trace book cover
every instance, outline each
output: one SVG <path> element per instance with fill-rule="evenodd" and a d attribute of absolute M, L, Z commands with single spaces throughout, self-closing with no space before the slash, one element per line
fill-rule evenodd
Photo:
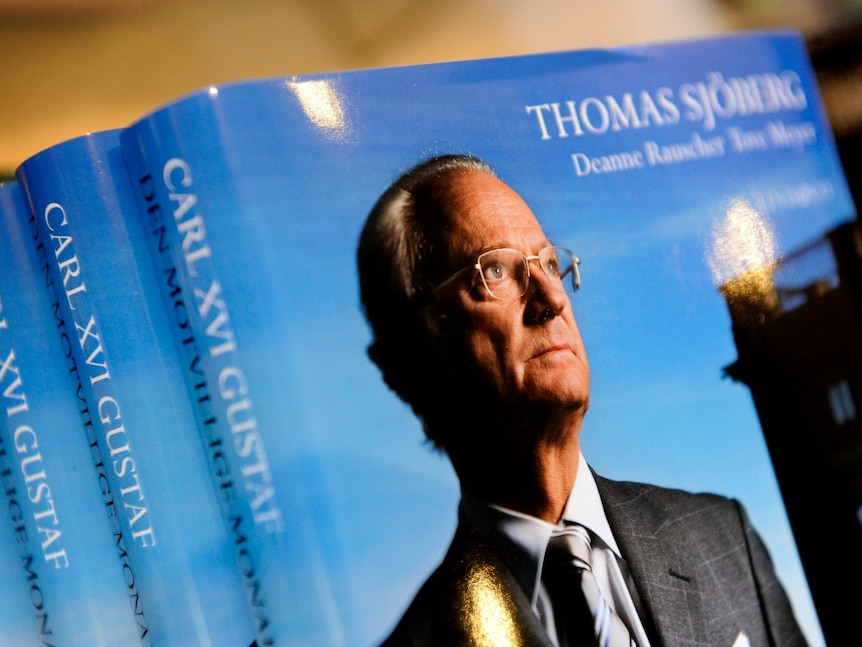
<path fill-rule="evenodd" d="M 21 558 L 18 551 L 18 545 L 14 530 L 14 520 L 18 515 L 4 517 L 0 530 L 0 571 L 4 574 L 0 581 L 0 624 L 5 628 L 4 635 L 0 637 L 0 644 L 4 647 L 35 647 L 39 645 L 37 632 L 34 627 L 33 615 L 24 578 L 14 576 L 21 568 Z M 4 473 L 11 473 L 11 467 L 6 455 L 0 455 L 0 469 Z M 9 501 L 4 492 L 4 503 Z"/>
<path fill-rule="evenodd" d="M 23 538 L 19 533 L 22 516 L 17 500 L 17 486 L 12 480 L 15 470 L 5 439 L 0 448 L 0 485 L 3 491 L 4 513 L 0 533 L 0 573 L 4 573 L 0 580 L 0 624 L 5 630 L 0 642 L 5 647 L 19 646 L 36 647 L 38 634 L 34 629 L 34 617 L 25 577 L 18 577 L 17 573 L 23 574 L 22 566 L 30 557 L 29 548 L 22 551 Z M 25 210 L 25 202 L 18 186 L 13 180 L 0 184 L 0 212 L 4 220 L 10 212 L 17 218 L 19 213 Z"/>
<path fill-rule="evenodd" d="M 81 422 L 68 336 L 61 338 L 61 321 L 55 317 L 57 301 L 52 293 L 44 248 L 37 248 L 33 240 L 34 227 L 24 195 L 16 181 L 0 186 L 0 207 L 4 235 L 0 241 L 0 254 L 7 268 L 0 276 L 0 387 L 3 405 L 0 420 L 0 453 L 3 457 L 2 481 L 17 544 L 18 562 L 12 570 L 4 570 L 3 580 L 17 580 L 20 598 L 29 602 L 30 628 L 41 644 L 118 647 L 139 645 L 138 627 L 127 599 L 127 588 L 113 544 L 113 538 Z M 13 625 L 2 624 L 4 633 L 17 635 Z"/>
<path fill-rule="evenodd" d="M 135 209 L 116 131 L 105 131 L 67 141 L 29 158 L 17 169 L 29 203 L 32 226 L 46 252 L 67 341 L 77 367 L 87 433 L 75 440 L 92 448 L 91 475 L 102 486 L 116 520 L 113 539 L 115 565 L 131 589 L 126 602 L 136 614 L 143 644 L 247 646 L 254 640 L 224 524 L 219 511 L 176 358 L 165 313 L 159 302 L 154 273 L 140 271 L 141 263 L 149 263 L 139 222 L 125 216 Z"/>
<path fill-rule="evenodd" d="M 745 34 L 703 41 L 253 81 L 205 88 L 146 116 L 123 132 L 122 144 L 179 346 L 227 514 L 242 538 L 240 558 L 263 644 L 376 644 L 389 633 L 426 577 L 441 560 L 456 526 L 459 486 L 446 458 L 427 447 L 420 423 L 387 387 L 365 353 L 372 337 L 362 315 L 355 267 L 356 247 L 366 216 L 392 181 L 423 158 L 464 152 L 482 158 L 531 206 L 551 240 L 579 256 L 582 285 L 572 304 L 592 365 L 591 405 L 581 432 L 583 453 L 594 470 L 605 476 L 739 498 L 764 538 L 810 644 L 823 641 L 751 397 L 744 387 L 722 376 L 736 356 L 728 309 L 718 287 L 817 238 L 855 215 L 802 43 L 793 33 Z"/>

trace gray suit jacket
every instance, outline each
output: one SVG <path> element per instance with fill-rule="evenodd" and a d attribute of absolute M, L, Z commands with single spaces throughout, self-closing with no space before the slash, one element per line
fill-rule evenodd
<path fill-rule="evenodd" d="M 753 647 L 806 645 L 766 550 L 738 502 L 713 495 L 698 495 L 640 484 L 596 479 L 608 520 L 632 576 L 630 587 L 653 647 L 731 646 L 744 635 Z M 506 645 L 550 647 L 550 642 L 508 566 L 487 539 L 462 520 L 445 559 L 420 590 L 384 646 L 483 646 Z"/>

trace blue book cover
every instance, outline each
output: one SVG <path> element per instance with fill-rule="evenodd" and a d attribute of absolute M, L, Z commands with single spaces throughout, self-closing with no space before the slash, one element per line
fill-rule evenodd
<path fill-rule="evenodd" d="M 0 624 L 4 629 L 0 638 L 0 644 L 4 647 L 34 647 L 39 644 L 38 635 L 34 623 L 35 618 L 22 566 L 31 558 L 29 547 L 24 543 L 25 539 L 19 532 L 22 518 L 20 507 L 12 502 L 17 501 L 17 486 L 12 480 L 15 470 L 5 439 L 0 448 L 0 485 L 3 491 L 4 517 L 0 527 L 0 591 Z M 17 182 L 0 183 L 0 213 L 4 219 L 11 213 L 16 218 L 26 208 Z"/>
<path fill-rule="evenodd" d="M 40 644 L 36 628 L 25 579 L 18 575 L 21 568 L 21 559 L 18 549 L 19 545 L 13 529 L 14 521 L 10 524 L 5 517 L 0 527 L 0 590 L 0 625 L 5 629 L 0 638 L 1 647 L 35 647 Z M 5 455 L 0 455 L 0 470 L 12 470 Z M 10 520 L 18 519 L 17 515 L 9 518 Z M 4 503 L 9 500 L 4 493 Z"/>
<path fill-rule="evenodd" d="M 155 275 L 149 270 L 149 260 L 139 222 L 126 216 L 135 209 L 116 131 L 105 131 L 64 142 L 31 157 L 18 168 L 18 176 L 29 203 L 32 222 L 45 249 L 69 345 L 77 366 L 88 439 L 81 432 L 79 442 L 90 441 L 95 461 L 88 467 L 111 500 L 111 513 L 116 516 L 114 562 L 134 594 L 127 602 L 142 627 L 141 643 L 151 645 L 249 646 L 254 639 L 228 538 L 196 430 L 191 404 L 186 396 L 164 308 L 160 305 Z"/>
<path fill-rule="evenodd" d="M 0 186 L 0 215 L 4 234 L 0 240 L 0 253 L 6 269 L 0 274 L 0 410 L 0 453 L 5 461 L 0 472 L 17 543 L 18 563 L 3 572 L 3 579 L 16 582 L 21 600 L 29 602 L 29 627 L 41 644 L 52 645 L 121 647 L 139 645 L 138 627 L 127 599 L 127 588 L 113 544 L 113 537 L 81 421 L 68 337 L 61 338 L 44 250 L 35 246 L 32 234 L 35 225 L 17 181 Z M 4 624 L 2 634 L 17 635 L 16 623 Z"/>
<path fill-rule="evenodd" d="M 572 304 L 592 364 L 591 406 L 580 435 L 588 464 L 605 476 L 739 498 L 764 539 L 810 644 L 822 644 L 822 636 L 749 391 L 721 375 L 736 356 L 728 309 L 718 287 L 817 238 L 855 215 L 801 39 L 790 33 L 740 35 L 703 41 L 242 82 L 205 88 L 147 115 L 122 133 L 122 143 L 186 374 L 226 515 L 234 526 L 241 569 L 263 645 L 369 645 L 383 641 L 443 555 L 456 526 L 460 488 L 447 459 L 424 444 L 421 424 L 386 386 L 365 352 L 372 339 L 359 302 L 355 257 L 360 231 L 376 200 L 399 175 L 425 158 L 452 153 L 478 155 L 528 203 L 553 243 L 571 248 L 580 259 L 582 285 Z"/>

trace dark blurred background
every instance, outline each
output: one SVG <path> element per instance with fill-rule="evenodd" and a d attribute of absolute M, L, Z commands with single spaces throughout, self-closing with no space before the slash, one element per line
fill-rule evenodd
<path fill-rule="evenodd" d="M 855 130 L 862 119 L 862 94 L 847 98 L 859 81 L 851 82 L 858 45 L 853 39 L 862 11 L 861 0 L 605 0 L 601 3 L 572 0 L 366 0 L 360 3 L 347 0 L 172 0 L 0 0 L 0 54 L 5 62 L 0 83 L 0 174 L 7 175 L 26 157 L 60 141 L 94 130 L 123 126 L 163 103 L 203 85 L 243 78 L 405 64 L 616 45 L 714 35 L 735 30 L 783 26 L 797 29 L 823 50 L 836 43 L 826 95 L 836 100 L 836 129 L 841 135 Z"/>

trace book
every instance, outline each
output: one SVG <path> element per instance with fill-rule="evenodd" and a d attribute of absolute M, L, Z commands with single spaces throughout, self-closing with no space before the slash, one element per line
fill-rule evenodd
<path fill-rule="evenodd" d="M 262 644 L 374 645 L 385 637 L 443 554 L 455 527 L 459 491 L 447 460 L 424 445 L 421 424 L 386 387 L 365 353 L 371 338 L 359 302 L 354 258 L 365 218 L 383 191 L 406 169 L 434 155 L 465 152 L 482 158 L 527 201 L 554 242 L 576 250 L 584 282 L 573 304 L 592 364 L 591 408 L 581 434 L 586 459 L 602 475 L 739 498 L 764 537 L 810 643 L 824 641 L 751 399 L 744 387 L 721 377 L 736 355 L 728 310 L 719 287 L 748 270 L 769 263 L 856 216 L 801 39 L 791 32 L 737 34 L 710 40 L 249 81 L 204 88 L 148 114 L 122 132 L 121 141 L 180 358 L 225 514 L 234 529 L 241 569 Z"/>
<path fill-rule="evenodd" d="M 27 627 L 31 633 L 30 644 L 52 645 L 121 647 L 139 645 L 137 623 L 127 599 L 128 583 L 124 580 L 88 446 L 80 418 L 68 338 L 55 315 L 57 303 L 51 289 L 44 249 L 34 245 L 32 235 L 35 225 L 17 181 L 0 185 L 0 214 L 4 234 L 0 239 L 0 254 L 7 270 L 0 274 L 0 438 L 0 474 L 10 525 L 15 541 L 16 563 L 3 570 L 3 582 L 15 582 L 20 602 L 28 602 Z M 3 622 L 3 635 L 17 645 L 29 644 L 18 623 Z"/>
<path fill-rule="evenodd" d="M 4 575 L 0 580 L 0 623 L 4 628 L 4 635 L 0 637 L 1 647 L 35 647 L 39 644 L 37 631 L 34 626 L 34 617 L 28 598 L 24 577 L 14 577 L 21 568 L 21 559 L 18 552 L 18 545 L 12 524 L 5 519 L 0 526 L 0 566 Z M 5 456 L 0 456 L 0 470 L 12 470 Z M 9 502 L 4 492 L 4 503 Z"/>
<path fill-rule="evenodd" d="M 93 450 L 89 472 L 103 489 L 114 521 L 112 540 L 116 567 L 131 591 L 125 597 L 139 624 L 140 642 L 145 645 L 198 645 L 247 646 L 255 641 L 227 536 L 196 430 L 191 404 L 186 397 L 164 310 L 158 300 L 156 281 L 143 246 L 143 231 L 137 219 L 127 217 L 135 208 L 119 145 L 118 131 L 103 131 L 58 144 L 24 161 L 16 172 L 29 204 L 28 223 L 37 244 L 45 249 L 58 304 L 57 314 L 66 334 L 67 350 L 74 357 L 83 404 L 80 417 L 86 430 L 73 440 Z"/>

